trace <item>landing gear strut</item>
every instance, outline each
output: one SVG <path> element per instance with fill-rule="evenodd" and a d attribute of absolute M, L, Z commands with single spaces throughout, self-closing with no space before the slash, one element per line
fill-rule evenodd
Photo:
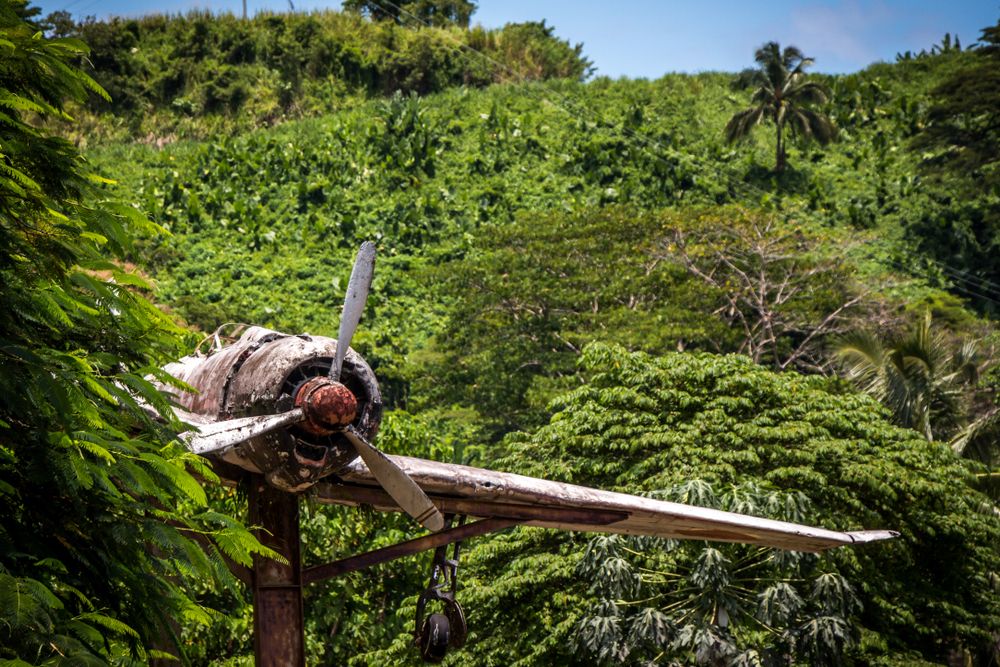
<path fill-rule="evenodd" d="M 452 559 L 447 558 L 447 545 L 442 545 L 435 550 L 428 587 L 418 600 L 416 616 L 415 643 L 419 648 L 422 659 L 427 662 L 440 662 L 445 656 L 449 648 L 461 648 L 465 643 L 467 636 L 467 627 L 464 612 L 455 598 L 457 590 L 457 576 L 460 548 L 460 542 L 455 541 Z M 436 612 L 425 617 L 428 602 L 442 602 L 443 613 Z M 450 527 L 453 516 L 446 517 L 446 527 Z M 464 524 L 464 517 L 459 517 L 458 526 Z"/>

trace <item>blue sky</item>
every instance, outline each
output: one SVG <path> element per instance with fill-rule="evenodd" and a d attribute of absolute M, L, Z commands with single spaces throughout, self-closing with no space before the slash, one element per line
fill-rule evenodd
<path fill-rule="evenodd" d="M 733 0 L 603 0 L 480 0 L 472 22 L 495 28 L 509 22 L 546 19 L 560 37 L 584 44 L 584 53 L 595 63 L 598 75 L 654 78 L 670 71 L 695 72 L 705 70 L 737 71 L 752 64 L 752 53 L 762 43 L 772 40 L 795 45 L 816 60 L 815 72 L 852 72 L 879 60 L 892 61 L 897 52 L 918 51 L 939 43 L 945 33 L 958 34 L 963 44 L 975 42 L 982 27 L 995 24 L 1000 16 L 1000 0 L 769 0 L 763 3 Z M 240 0 L 34 0 L 44 13 L 65 8 L 76 16 L 95 15 L 102 18 L 112 14 L 130 16 L 154 12 L 182 13 L 195 8 L 240 13 Z M 250 14 L 262 10 L 286 11 L 290 0 L 247 0 Z M 339 2 L 326 0 L 293 0 L 297 10 L 339 7 Z"/>

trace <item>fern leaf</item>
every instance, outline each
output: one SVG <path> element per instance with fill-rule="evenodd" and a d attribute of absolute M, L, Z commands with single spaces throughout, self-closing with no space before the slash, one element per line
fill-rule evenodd
<path fill-rule="evenodd" d="M 132 627 L 121 621 L 112 617 L 96 612 L 88 612 L 75 617 L 75 619 L 100 626 L 119 635 L 126 636 L 138 639 L 139 635 Z"/>
<path fill-rule="evenodd" d="M 156 454 L 145 453 L 140 456 L 154 471 L 168 480 L 171 485 L 200 507 L 207 505 L 207 499 L 204 490 L 198 482 L 181 467 L 172 464 Z"/>

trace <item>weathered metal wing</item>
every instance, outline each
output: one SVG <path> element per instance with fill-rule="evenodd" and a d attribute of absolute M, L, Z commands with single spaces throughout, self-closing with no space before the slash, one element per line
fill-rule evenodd
<path fill-rule="evenodd" d="M 607 491 L 513 474 L 401 456 L 390 456 L 392 460 L 418 484 L 443 513 L 516 520 L 524 525 L 578 531 L 647 535 L 669 538 L 740 542 L 797 551 L 819 552 L 836 547 L 894 538 L 899 534 L 889 530 L 842 532 Z M 338 476 L 341 481 L 319 483 L 316 488 L 320 502 L 352 506 L 369 505 L 381 511 L 400 511 L 395 502 L 378 487 L 378 483 L 362 461 L 356 460 Z"/>

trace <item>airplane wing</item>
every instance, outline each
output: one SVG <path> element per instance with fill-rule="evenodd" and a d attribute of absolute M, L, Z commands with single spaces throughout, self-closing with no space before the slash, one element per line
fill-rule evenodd
<path fill-rule="evenodd" d="M 524 525 L 565 530 L 654 536 L 666 538 L 742 542 L 795 551 L 820 552 L 835 547 L 894 538 L 898 532 L 887 530 L 842 532 L 607 491 L 513 474 L 402 456 L 388 456 L 417 483 L 442 513 L 512 520 Z M 395 502 L 380 488 L 376 479 L 361 460 L 357 459 L 338 475 L 339 482 L 323 482 L 316 486 L 318 501 L 348 506 L 369 505 L 380 511 L 401 511 Z"/>

